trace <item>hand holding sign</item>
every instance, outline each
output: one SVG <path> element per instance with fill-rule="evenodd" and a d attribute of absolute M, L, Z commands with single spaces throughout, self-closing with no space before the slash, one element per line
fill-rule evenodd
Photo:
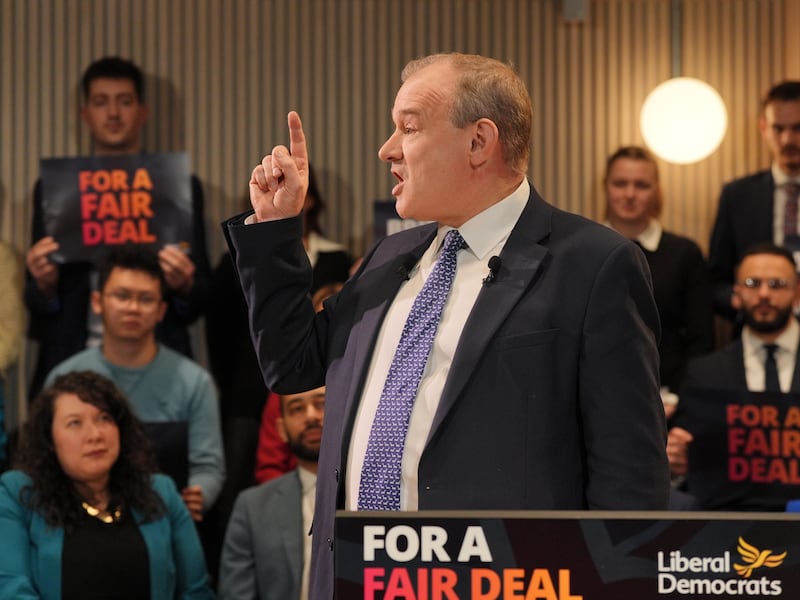
<path fill-rule="evenodd" d="M 249 184 L 251 203 L 255 211 L 255 217 L 258 222 L 288 218 L 298 215 L 302 211 L 309 182 L 309 175 L 306 142 L 300 117 L 294 110 L 287 115 L 290 134 L 290 151 L 283 145 L 274 146 L 271 154 L 265 156 L 260 164 L 253 170 Z"/>
<path fill-rule="evenodd" d="M 58 250 L 59 244 L 50 236 L 46 236 L 35 243 L 28 252 L 26 256 L 26 265 L 28 270 L 34 279 L 39 290 L 48 298 L 54 296 L 58 285 L 59 273 L 57 265 L 50 260 L 50 254 Z"/>
<path fill-rule="evenodd" d="M 195 265 L 187 255 L 178 246 L 172 245 L 167 245 L 158 252 L 158 257 L 159 263 L 164 273 L 167 286 L 172 290 L 184 295 L 190 293 L 194 285 L 194 281 Z"/>
<path fill-rule="evenodd" d="M 674 427 L 668 432 L 667 453 L 671 473 L 676 476 L 682 476 L 686 475 L 688 468 L 688 447 L 693 438 L 692 434 L 683 428 L 678 427 Z"/>

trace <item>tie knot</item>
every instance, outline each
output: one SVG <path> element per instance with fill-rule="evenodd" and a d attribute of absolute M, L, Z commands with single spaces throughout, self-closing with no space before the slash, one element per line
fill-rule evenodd
<path fill-rule="evenodd" d="M 767 353 L 768 358 L 769 357 L 774 357 L 777 350 L 778 350 L 779 346 L 776 344 L 765 344 L 764 347 Z"/>
<path fill-rule="evenodd" d="M 455 255 L 458 251 L 467 247 L 468 246 L 458 230 L 454 229 L 446 233 L 443 244 L 442 255 Z"/>

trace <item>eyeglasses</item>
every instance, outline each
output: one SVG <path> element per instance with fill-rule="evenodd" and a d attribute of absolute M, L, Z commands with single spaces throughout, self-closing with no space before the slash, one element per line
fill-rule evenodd
<path fill-rule="evenodd" d="M 154 307 L 161 299 L 159 296 L 145 293 L 139 294 L 135 294 L 125 290 L 115 290 L 110 292 L 104 293 L 105 296 L 110 296 L 116 302 L 121 305 L 126 305 L 133 301 L 141 307 L 147 309 Z"/>
<path fill-rule="evenodd" d="M 783 290 L 789 288 L 789 283 L 786 279 L 772 278 L 765 279 L 757 278 L 745 278 L 741 283 L 745 288 L 753 290 L 754 289 L 760 289 L 763 283 L 771 290 Z"/>

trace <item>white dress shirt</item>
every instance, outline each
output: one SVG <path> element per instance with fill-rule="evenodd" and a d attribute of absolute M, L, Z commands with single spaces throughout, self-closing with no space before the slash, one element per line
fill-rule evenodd
<path fill-rule="evenodd" d="M 790 318 L 788 327 L 774 342 L 778 347 L 775 353 L 775 357 L 780 385 L 782 392 L 786 393 L 790 391 L 795 368 L 798 343 L 800 339 L 800 326 L 795 318 Z M 744 327 L 742 334 L 744 361 L 747 386 L 749 391 L 765 391 L 765 367 L 766 351 L 764 342 L 757 337 L 748 327 Z"/>
<path fill-rule="evenodd" d="M 530 184 L 525 178 L 511 195 L 467 221 L 458 229 L 469 247 L 458 253 L 456 273 L 418 390 L 411 415 L 402 460 L 400 510 L 416 510 L 418 506 L 418 467 L 464 325 L 481 290 L 483 278 L 489 273 L 488 262 L 491 257 L 500 254 L 530 195 Z M 360 402 L 350 443 L 347 466 L 345 507 L 349 510 L 357 510 L 360 477 L 371 429 L 388 371 L 413 302 L 433 268 L 440 252 L 448 227 L 442 226 L 431 244 L 398 292 L 384 320 L 376 342 Z"/>
<path fill-rule="evenodd" d="M 311 557 L 312 539 L 308 533 L 311 528 L 313 517 L 316 488 L 316 474 L 298 465 L 298 474 L 300 479 L 302 492 L 303 550 L 303 559 L 300 600 L 307 600 L 309 596 L 309 578 Z"/>

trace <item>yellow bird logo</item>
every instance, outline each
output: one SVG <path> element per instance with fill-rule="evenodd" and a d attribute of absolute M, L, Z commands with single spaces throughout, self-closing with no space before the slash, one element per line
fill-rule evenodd
<path fill-rule="evenodd" d="M 781 565 L 787 555 L 786 551 L 778 555 L 773 555 L 772 550 L 760 550 L 748 543 L 740 536 L 738 539 L 738 545 L 737 549 L 745 565 L 741 565 L 736 563 L 733 565 L 737 573 L 744 578 L 749 578 L 756 569 L 763 567 L 775 568 Z"/>

